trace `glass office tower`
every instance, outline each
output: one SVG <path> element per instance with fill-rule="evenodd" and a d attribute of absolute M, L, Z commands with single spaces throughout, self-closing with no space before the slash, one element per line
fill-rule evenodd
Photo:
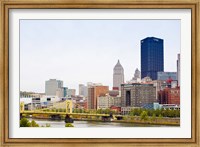
<path fill-rule="evenodd" d="M 148 37 L 142 40 L 141 41 L 141 78 L 148 76 L 153 80 L 157 80 L 157 72 L 162 71 L 164 71 L 164 53 L 163 48 L 164 50 L 163 43 L 163 39 L 161 39 L 153 37 Z"/>

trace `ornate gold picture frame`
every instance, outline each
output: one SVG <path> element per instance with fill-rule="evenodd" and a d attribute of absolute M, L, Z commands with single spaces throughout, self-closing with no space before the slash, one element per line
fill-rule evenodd
<path fill-rule="evenodd" d="M 93 1 L 87 0 L 83 1 L 59 0 L 54 1 L 48 0 L 31 0 L 27 1 L 13 0 L 14 1 L 6 0 L 1 0 L 1 48 L 0 52 L 1 78 L 0 87 L 1 89 L 0 94 L 1 130 L 1 145 L 4 146 L 13 146 L 11 145 L 20 146 L 24 145 L 29 146 L 33 145 L 40 146 L 46 145 L 81 146 L 127 146 L 125 145 L 134 146 L 159 146 L 163 145 L 170 146 L 199 146 L 199 109 L 200 105 L 199 100 L 199 59 L 200 54 L 199 41 L 200 43 L 199 34 L 199 0 L 195 0 L 187 1 L 189 0 L 163 1 L 138 1 L 134 0 L 128 1 L 116 0 L 101 0 Z M 70 8 L 83 9 L 149 9 L 190 9 L 191 11 L 192 19 L 191 23 L 192 49 L 192 70 L 191 68 L 192 76 L 192 91 L 191 102 L 192 100 L 191 129 L 192 138 L 138 138 L 116 138 L 118 139 L 110 138 L 103 138 L 99 139 L 95 138 L 86 138 L 88 139 L 81 138 L 77 138 L 69 139 L 71 138 L 60 139 L 52 138 L 54 139 L 42 138 L 9 138 L 9 71 L 9 10 L 12 9 L 72 9 Z"/>

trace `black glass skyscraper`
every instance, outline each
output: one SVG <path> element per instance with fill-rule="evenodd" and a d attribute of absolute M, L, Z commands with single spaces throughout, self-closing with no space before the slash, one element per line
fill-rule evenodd
<path fill-rule="evenodd" d="M 163 39 L 161 39 L 153 37 L 148 37 L 142 40 L 141 41 L 141 78 L 148 76 L 153 80 L 157 80 L 157 72 L 160 71 L 164 71 L 164 60 L 163 43 Z"/>

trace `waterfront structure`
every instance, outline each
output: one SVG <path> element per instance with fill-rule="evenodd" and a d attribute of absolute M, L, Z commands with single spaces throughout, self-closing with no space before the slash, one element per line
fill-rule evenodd
<path fill-rule="evenodd" d="M 56 91 L 58 88 L 62 88 L 63 86 L 63 81 L 54 79 L 51 79 L 45 82 L 45 93 L 46 95 L 50 95 L 55 96 L 56 95 Z"/>
<path fill-rule="evenodd" d="M 162 71 L 164 71 L 164 54 L 163 39 L 161 39 L 153 37 L 148 37 L 142 40 L 141 41 L 141 78 L 148 76 L 153 80 L 157 80 L 157 72 Z"/>
<path fill-rule="evenodd" d="M 166 109 L 173 110 L 180 110 L 180 105 L 172 104 L 162 104 L 161 106 L 165 111 Z"/>
<path fill-rule="evenodd" d="M 124 70 L 121 64 L 120 63 L 119 59 L 113 70 L 113 89 L 117 89 L 120 90 L 121 86 L 121 84 L 125 83 L 124 82 Z"/>
<path fill-rule="evenodd" d="M 82 96 L 87 97 L 88 95 L 88 87 L 83 84 L 79 84 L 79 95 Z"/>
<path fill-rule="evenodd" d="M 178 54 L 177 59 L 177 75 L 178 85 L 179 87 L 181 82 L 180 79 L 180 54 Z"/>
<path fill-rule="evenodd" d="M 172 78 L 173 80 L 177 80 L 177 72 L 157 72 L 157 80 L 162 80 L 166 81 L 167 79 Z"/>
<path fill-rule="evenodd" d="M 121 107 L 121 114 L 124 115 L 128 115 L 132 109 L 141 108 L 139 107 Z"/>
<path fill-rule="evenodd" d="M 154 110 L 158 109 L 162 109 L 167 110 L 165 109 L 174 110 L 180 110 L 180 105 L 174 104 L 164 104 L 154 103 L 153 106 L 154 106 Z"/>
<path fill-rule="evenodd" d="M 87 108 L 90 109 L 97 109 L 97 98 L 100 96 L 105 96 L 106 94 L 107 92 L 108 94 L 109 88 L 108 86 L 91 86 L 89 87 L 88 88 L 88 93 L 87 106 L 88 104 Z"/>
<path fill-rule="evenodd" d="M 108 94 L 104 96 L 99 96 L 97 99 L 97 109 L 108 109 L 112 106 L 121 107 L 121 97 L 117 96 L 112 96 Z"/>
<path fill-rule="evenodd" d="M 121 113 L 121 107 L 113 106 L 111 106 L 110 109 L 112 111 L 114 111 L 119 114 Z"/>
<path fill-rule="evenodd" d="M 147 104 L 154 104 L 152 103 L 157 102 L 156 95 L 156 87 L 151 84 L 147 84 L 133 83 L 131 84 L 123 84 L 121 85 L 122 107 L 142 107 Z"/>

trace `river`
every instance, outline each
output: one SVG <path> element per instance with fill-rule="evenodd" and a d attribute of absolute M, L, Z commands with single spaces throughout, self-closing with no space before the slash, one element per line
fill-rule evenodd
<path fill-rule="evenodd" d="M 115 127 L 113 128 L 120 127 L 168 127 L 170 126 L 158 125 L 141 124 L 130 123 L 126 123 L 112 122 L 105 122 L 89 121 L 74 121 L 73 125 L 75 126 L 73 127 L 79 128 L 96 127 L 105 127 L 103 128 L 107 127 L 111 128 Z M 50 127 L 56 128 L 60 128 L 65 127 L 65 123 L 64 120 L 55 120 L 41 119 L 37 119 L 29 118 L 30 121 L 35 120 L 38 125 L 39 123 L 39 126 L 46 126 L 46 124 L 50 124 Z M 171 125 L 170 127 L 172 127 Z"/>

